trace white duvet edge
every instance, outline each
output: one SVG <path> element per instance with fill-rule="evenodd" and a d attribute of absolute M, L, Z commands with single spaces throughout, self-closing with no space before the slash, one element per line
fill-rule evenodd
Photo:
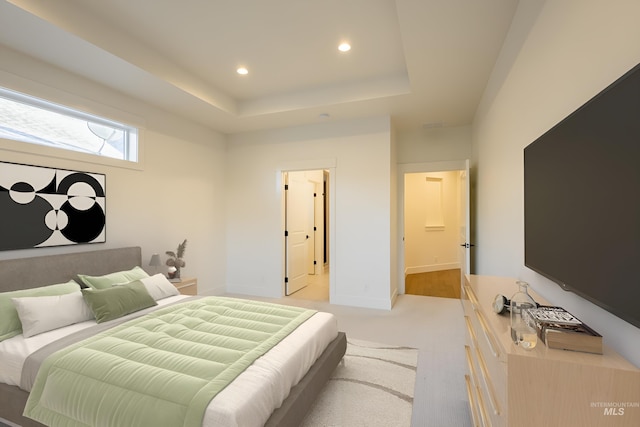
<path fill-rule="evenodd" d="M 288 395 L 291 388 L 299 382 L 327 347 L 338 336 L 337 321 L 332 313 L 318 312 L 309 319 L 262 357 L 257 360 L 214 398 L 208 406 L 203 422 L 203 427 L 259 427 L 264 425 L 273 411 L 279 408 Z"/>

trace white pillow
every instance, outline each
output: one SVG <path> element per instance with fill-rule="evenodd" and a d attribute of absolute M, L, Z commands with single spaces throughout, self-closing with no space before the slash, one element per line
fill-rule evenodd
<path fill-rule="evenodd" d="M 15 307 L 22 325 L 23 336 L 27 338 L 38 334 L 56 329 L 73 324 L 89 320 L 94 319 L 93 314 L 84 300 L 82 293 L 79 291 L 62 295 L 54 296 L 28 297 L 11 298 Z"/>
<path fill-rule="evenodd" d="M 159 273 L 150 277 L 141 279 L 140 280 L 145 286 L 150 294 L 156 301 L 161 299 L 180 294 L 177 288 L 163 275 L 163 274 Z"/>
<path fill-rule="evenodd" d="M 179 295 L 179 291 L 163 274 L 159 273 L 158 274 L 127 283 L 121 283 L 113 285 L 115 286 L 125 286 L 137 282 L 141 282 L 145 287 L 152 298 L 156 301 L 172 296 Z"/>

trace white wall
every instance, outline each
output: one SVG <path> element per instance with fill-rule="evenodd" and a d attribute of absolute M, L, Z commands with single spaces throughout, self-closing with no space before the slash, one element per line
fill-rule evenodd
<path fill-rule="evenodd" d="M 474 124 L 474 165 L 477 169 L 477 272 L 481 274 L 509 276 L 529 281 L 536 291 L 555 304 L 563 306 L 604 335 L 604 342 L 612 347 L 640 367 L 640 330 L 573 294 L 562 291 L 560 287 L 524 267 L 523 236 L 523 148 L 583 104 L 638 63 L 640 56 L 638 45 L 640 30 L 637 19 L 640 14 L 640 2 L 620 0 L 607 1 L 593 0 L 556 0 L 544 2 L 534 1 L 521 2 L 505 48 L 496 68 L 490 90 Z"/>
<path fill-rule="evenodd" d="M 9 150 L 15 143 L 0 139 L 0 159 L 4 161 L 93 172 L 106 174 L 106 243 L 0 252 L 0 259 L 6 259 L 131 246 L 142 246 L 143 267 L 149 270 L 148 261 L 153 253 L 158 253 L 166 261 L 165 250 L 175 250 L 184 238 L 188 239 L 183 276 L 197 276 L 201 292 L 222 292 L 224 288 L 225 268 L 224 233 L 224 167 L 225 141 L 223 136 L 91 82 L 4 48 L 0 47 L 0 54 L 3 58 L 0 68 L 0 85 L 65 103 L 72 101 L 76 107 L 106 111 L 134 117 L 145 125 L 141 168 L 137 169 L 115 166 L 111 164 L 88 163 L 75 155 L 76 160 L 66 159 L 66 152 L 60 157 L 42 155 L 46 150 L 38 147 L 32 154 Z"/>
<path fill-rule="evenodd" d="M 471 126 L 458 126 L 456 127 L 449 127 L 426 129 L 420 129 L 402 132 L 398 136 L 397 160 L 399 164 L 433 162 L 455 161 L 469 159 L 471 158 L 471 149 L 472 131 Z"/>
<path fill-rule="evenodd" d="M 227 291 L 234 293 L 280 297 L 283 293 L 283 245 L 281 172 L 287 170 L 330 169 L 330 206 L 332 210 L 330 239 L 330 297 L 332 303 L 365 307 L 390 308 L 392 303 L 389 293 L 391 273 L 391 180 L 391 125 L 388 117 L 334 123 L 244 134 L 230 136 L 227 153 Z"/>
<path fill-rule="evenodd" d="M 445 172 L 421 173 L 405 174 L 405 207 L 404 212 L 405 224 L 405 273 L 410 274 L 459 268 L 459 171 L 447 171 Z M 438 200 L 442 203 L 443 229 L 431 229 L 426 227 L 426 219 L 431 205 L 427 199 L 426 177 L 442 180 L 442 198 Z"/>

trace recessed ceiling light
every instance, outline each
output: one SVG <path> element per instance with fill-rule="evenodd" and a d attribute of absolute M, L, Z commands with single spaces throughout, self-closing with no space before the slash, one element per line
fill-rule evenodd
<path fill-rule="evenodd" d="M 247 68 L 243 67 L 239 67 L 237 70 L 237 73 L 241 75 L 245 75 L 249 73 L 248 72 Z"/>
<path fill-rule="evenodd" d="M 350 50 L 351 49 L 351 45 L 345 41 L 338 46 L 338 49 L 342 52 L 346 52 Z"/>

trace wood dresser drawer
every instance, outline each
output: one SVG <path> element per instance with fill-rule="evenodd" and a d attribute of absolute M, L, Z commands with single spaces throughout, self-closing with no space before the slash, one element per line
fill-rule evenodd
<path fill-rule="evenodd" d="M 467 359 L 468 375 L 473 385 L 474 399 L 479 425 L 488 426 L 505 426 L 503 414 L 505 406 L 506 382 L 506 371 L 504 357 L 504 353 L 479 309 L 477 298 L 471 288 L 465 284 L 461 292 L 463 303 L 467 336 L 467 345 L 465 349 Z"/>

